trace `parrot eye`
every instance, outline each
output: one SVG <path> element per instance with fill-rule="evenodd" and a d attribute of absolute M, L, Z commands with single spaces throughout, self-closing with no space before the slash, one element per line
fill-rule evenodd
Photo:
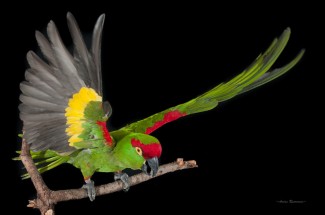
<path fill-rule="evenodd" d="M 135 147 L 137 153 L 141 156 L 142 156 L 142 149 L 138 147 Z"/>

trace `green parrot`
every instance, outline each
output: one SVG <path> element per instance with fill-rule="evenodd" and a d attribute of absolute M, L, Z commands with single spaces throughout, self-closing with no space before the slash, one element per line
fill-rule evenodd
<path fill-rule="evenodd" d="M 123 190 L 129 190 L 128 176 L 123 170 L 127 169 L 140 170 L 152 176 L 156 176 L 159 166 L 158 158 L 162 155 L 162 147 L 158 139 L 150 134 L 167 123 L 188 115 L 213 109 L 220 103 L 260 86 L 284 74 L 297 64 L 304 54 L 304 49 L 289 63 L 281 68 L 271 69 L 271 67 L 284 49 L 289 39 L 290 29 L 285 29 L 281 36 L 273 41 L 267 50 L 258 56 L 253 63 L 242 72 L 229 81 L 221 83 L 212 89 L 187 102 L 170 108 L 114 131 L 109 131 L 106 125 L 113 111 L 109 102 L 103 101 L 101 69 L 101 41 L 105 15 L 99 17 L 94 27 L 90 48 L 86 46 L 77 23 L 72 14 L 68 12 L 67 20 L 73 43 L 73 53 L 69 52 L 63 43 L 54 22 L 50 21 L 47 27 L 47 37 L 36 30 L 36 39 L 42 53 L 42 59 L 32 51 L 27 52 L 27 60 L 30 67 L 25 72 L 25 81 L 21 82 L 20 87 L 21 91 L 19 108 L 20 112 L 20 117 L 23 122 L 23 137 L 29 145 L 31 154 L 40 173 L 50 170 L 64 163 L 68 163 L 80 169 L 85 181 L 84 187 L 91 201 L 95 200 L 94 182 L 90 179 L 95 172 L 114 172 L 114 179 L 123 181 Z M 24 174 L 22 178 L 28 178 L 29 174 Z"/>

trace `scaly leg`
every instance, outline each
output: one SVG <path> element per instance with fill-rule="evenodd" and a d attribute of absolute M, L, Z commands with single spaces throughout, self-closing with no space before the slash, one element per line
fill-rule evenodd
<path fill-rule="evenodd" d="M 115 172 L 114 174 L 114 178 L 115 182 L 117 180 L 121 180 L 123 183 L 123 189 L 125 192 L 129 190 L 130 187 L 129 182 L 129 177 L 126 173 L 122 172 Z"/>
<path fill-rule="evenodd" d="M 96 196 L 95 185 L 94 187 L 94 182 L 89 178 L 90 179 L 86 179 L 85 182 L 87 184 L 85 184 L 81 187 L 87 190 L 87 192 L 88 196 L 90 200 L 90 201 L 94 201 Z"/>

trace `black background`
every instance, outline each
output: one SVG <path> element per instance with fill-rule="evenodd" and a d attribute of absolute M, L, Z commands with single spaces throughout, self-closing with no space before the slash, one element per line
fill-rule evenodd
<path fill-rule="evenodd" d="M 114 107 L 110 123 L 111 128 L 117 128 L 167 108 L 187 101 L 237 74 L 247 66 L 287 27 L 291 27 L 292 33 L 289 43 L 275 66 L 280 66 L 290 61 L 302 48 L 306 48 L 306 54 L 298 65 L 284 76 L 254 91 L 221 104 L 215 110 L 187 117 L 169 124 L 153 133 L 163 145 L 163 154 L 160 160 L 161 164 L 173 161 L 179 157 L 196 160 L 200 168 L 172 173 L 133 187 L 126 193 L 120 192 L 98 198 L 92 203 L 88 199 L 59 203 L 56 208 L 57 214 L 74 214 L 151 213 L 162 212 L 169 213 L 199 211 L 204 212 L 232 212 L 238 209 L 242 212 L 258 210 L 267 211 L 279 211 L 295 209 L 312 209 L 319 203 L 323 203 L 320 190 L 321 154 L 319 147 L 323 142 L 321 105 L 323 86 L 321 82 L 324 68 L 321 64 L 324 58 L 320 30 L 325 27 L 318 6 L 309 4 L 285 6 L 273 4 L 257 5 L 239 5 L 234 3 L 226 6 L 215 4 L 170 3 L 144 4 L 102 4 L 91 2 L 68 6 L 64 4 L 56 5 L 52 2 L 47 5 L 27 4 L 1 8 L 11 15 L 2 14 L 2 78 L 2 124 L 6 127 L 2 135 L 1 166 L 2 194 L 5 199 L 0 204 L 9 209 L 11 213 L 38 214 L 38 210 L 26 209 L 27 200 L 35 197 L 35 192 L 30 180 L 20 181 L 21 163 L 11 160 L 20 146 L 17 134 L 22 130 L 17 108 L 19 101 L 19 84 L 24 78 L 24 71 L 27 66 L 25 55 L 28 50 L 38 50 L 34 35 L 35 29 L 44 31 L 49 20 L 55 21 L 66 44 L 71 42 L 66 23 L 66 12 L 72 11 L 82 30 L 90 33 L 97 18 L 102 13 L 106 13 L 102 51 L 104 94 Z M 63 165 L 43 175 L 46 182 L 51 189 L 81 188 L 83 182 L 80 171 L 69 165 Z M 95 173 L 94 180 L 98 185 L 114 180 L 111 174 Z M 282 200 L 305 201 L 301 204 L 278 203 Z"/>

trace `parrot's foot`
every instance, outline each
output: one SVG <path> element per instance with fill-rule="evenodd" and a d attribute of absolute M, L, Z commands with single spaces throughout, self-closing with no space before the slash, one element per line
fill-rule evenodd
<path fill-rule="evenodd" d="M 88 196 L 90 200 L 90 201 L 94 201 L 95 199 L 96 193 L 94 183 L 92 180 L 89 179 L 85 180 L 86 184 L 85 184 L 81 187 L 87 190 L 87 192 Z"/>
<path fill-rule="evenodd" d="M 148 172 L 148 168 L 146 164 L 144 163 L 141 168 L 142 172 L 148 175 L 150 175 Z"/>
<path fill-rule="evenodd" d="M 128 191 L 130 187 L 129 182 L 129 177 L 126 173 L 120 172 L 115 172 L 114 174 L 114 178 L 115 182 L 117 180 L 121 180 L 123 183 L 123 189 L 126 193 Z"/>

